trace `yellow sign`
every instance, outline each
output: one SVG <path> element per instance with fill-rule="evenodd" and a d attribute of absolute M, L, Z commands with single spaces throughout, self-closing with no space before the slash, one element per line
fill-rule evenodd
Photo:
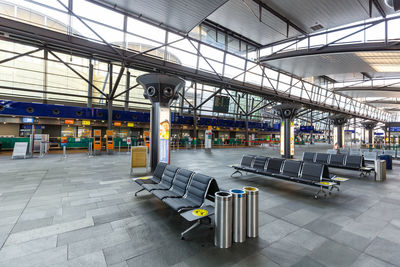
<path fill-rule="evenodd" d="M 128 122 L 127 125 L 127 127 L 134 127 L 134 123 L 132 122 Z"/>
<path fill-rule="evenodd" d="M 142 180 L 146 180 L 150 178 L 151 177 L 139 177 L 138 179 Z"/>
<path fill-rule="evenodd" d="M 220 127 L 216 127 L 216 130 L 219 131 L 220 129 Z"/>
<path fill-rule="evenodd" d="M 192 211 L 192 213 L 194 216 L 198 216 L 199 217 L 208 215 L 208 211 L 204 209 L 196 209 Z"/>
<path fill-rule="evenodd" d="M 82 120 L 82 125 L 86 125 L 88 126 L 92 123 L 88 120 Z"/>

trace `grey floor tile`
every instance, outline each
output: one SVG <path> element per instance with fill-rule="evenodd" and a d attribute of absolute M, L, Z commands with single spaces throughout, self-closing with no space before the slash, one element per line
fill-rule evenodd
<path fill-rule="evenodd" d="M 395 265 L 390 264 L 386 262 L 384 262 L 374 257 L 370 256 L 366 254 L 361 254 L 355 263 L 352 264 L 351 267 L 394 267 Z"/>
<path fill-rule="evenodd" d="M 310 257 L 319 262 L 325 265 L 330 266 L 349 266 L 355 262 L 361 253 L 349 247 L 340 244 L 333 241 L 328 240 L 323 244 L 311 252 Z"/>
<path fill-rule="evenodd" d="M 355 249 L 359 251 L 364 251 L 372 241 L 372 239 L 369 239 L 354 233 L 347 231 L 342 230 L 337 233 L 331 237 L 333 240 L 337 242 Z"/>
<path fill-rule="evenodd" d="M 331 237 L 342 229 L 342 227 L 336 224 L 319 219 L 317 219 L 303 227 L 318 234 L 327 237 Z"/>
<path fill-rule="evenodd" d="M 310 223 L 322 215 L 306 209 L 301 209 L 289 214 L 282 218 L 282 219 L 291 223 L 299 226 L 303 226 L 309 223 Z"/>
<path fill-rule="evenodd" d="M 289 234 L 281 240 L 286 241 L 287 241 L 296 245 L 301 246 L 311 251 L 320 246 L 327 240 L 325 237 L 321 236 L 310 231 L 302 228 Z"/>
<path fill-rule="evenodd" d="M 47 226 L 51 225 L 53 222 L 53 217 L 46 217 L 48 218 L 44 218 L 33 220 L 18 221 L 16 225 L 14 227 L 12 232 L 15 233 L 19 232 L 33 229 Z"/>
<path fill-rule="evenodd" d="M 83 240 L 105 235 L 112 232 L 113 230 L 110 224 L 100 224 L 102 225 L 98 225 L 84 228 L 59 234 L 58 236 L 57 245 L 60 246 L 67 244 L 69 244 Z"/>
<path fill-rule="evenodd" d="M 292 224 L 279 219 L 278 219 L 274 221 L 259 228 L 259 237 L 268 242 L 271 243 L 281 239 L 290 233 L 295 231 L 299 229 L 299 227 Z"/>
<path fill-rule="evenodd" d="M 366 253 L 377 258 L 395 265 L 398 265 L 400 262 L 400 245 L 397 243 L 392 242 L 388 240 L 377 237 L 365 251 L 365 253 Z"/>

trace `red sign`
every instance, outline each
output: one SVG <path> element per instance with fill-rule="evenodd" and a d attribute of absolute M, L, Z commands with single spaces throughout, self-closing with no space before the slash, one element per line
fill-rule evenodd
<path fill-rule="evenodd" d="M 65 122 L 63 123 L 68 124 L 74 124 L 74 120 L 67 120 L 69 119 L 63 121 Z"/>

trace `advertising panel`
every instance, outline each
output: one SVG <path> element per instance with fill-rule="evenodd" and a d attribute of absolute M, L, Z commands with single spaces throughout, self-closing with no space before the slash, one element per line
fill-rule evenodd
<path fill-rule="evenodd" d="M 159 162 L 162 162 L 169 163 L 169 147 L 170 125 L 170 111 L 169 107 L 160 107 L 160 122 L 159 120 L 160 126 L 160 130 L 159 137 L 160 135 L 159 146 Z"/>

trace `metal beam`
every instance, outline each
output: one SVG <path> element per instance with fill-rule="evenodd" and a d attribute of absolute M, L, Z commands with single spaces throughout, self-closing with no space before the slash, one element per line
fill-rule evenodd
<path fill-rule="evenodd" d="M 112 50 L 122 58 L 123 56 L 121 52 L 120 52 L 116 49 L 103 38 L 95 31 L 79 16 L 74 13 L 71 8 L 67 7 L 61 0 L 57 0 L 57 2 L 63 6 L 67 11 L 75 17 L 83 24 L 92 32 L 99 38 L 103 41 L 102 42 L 112 49 Z"/>
<path fill-rule="evenodd" d="M 6 59 L 1 60 L 0 63 L 1 64 L 5 63 L 12 60 L 16 59 L 20 57 L 32 54 L 37 52 L 43 50 L 43 48 L 37 48 L 39 49 L 35 49 L 31 51 L 30 51 L 20 54 L 17 55 Z"/>
<path fill-rule="evenodd" d="M 246 114 L 246 110 L 245 112 L 244 110 L 241 106 L 239 102 L 237 102 L 237 101 L 230 93 L 225 87 L 224 89 L 230 97 L 236 104 L 244 114 Z"/>
<path fill-rule="evenodd" d="M 207 102 L 211 99 L 216 95 L 221 92 L 223 88 L 222 87 L 220 88 L 212 94 L 205 100 L 197 106 L 196 107 L 195 109 L 198 109 Z"/>
<path fill-rule="evenodd" d="M 112 99 L 113 99 L 119 84 L 125 70 L 125 66 L 123 65 L 120 69 L 120 71 L 114 84 L 113 87 L 110 97 Z"/>
<path fill-rule="evenodd" d="M 113 99 L 115 99 L 124 94 L 125 93 L 126 93 L 140 85 L 141 84 L 137 84 L 135 85 L 130 87 L 126 90 L 120 93 L 113 97 Z"/>
<path fill-rule="evenodd" d="M 298 31 L 303 34 L 307 34 L 307 32 L 301 28 L 284 16 L 279 13 L 275 10 L 260 0 L 252 0 L 256 3 L 271 13 L 278 18 L 292 27 Z"/>
<path fill-rule="evenodd" d="M 56 59 L 62 63 L 77 75 L 82 79 L 92 86 L 94 88 L 105 97 L 106 97 L 106 94 L 104 93 L 92 83 L 82 75 L 73 68 L 67 63 L 63 61 L 63 60 L 50 50 L 47 51 L 52 54 Z"/>

